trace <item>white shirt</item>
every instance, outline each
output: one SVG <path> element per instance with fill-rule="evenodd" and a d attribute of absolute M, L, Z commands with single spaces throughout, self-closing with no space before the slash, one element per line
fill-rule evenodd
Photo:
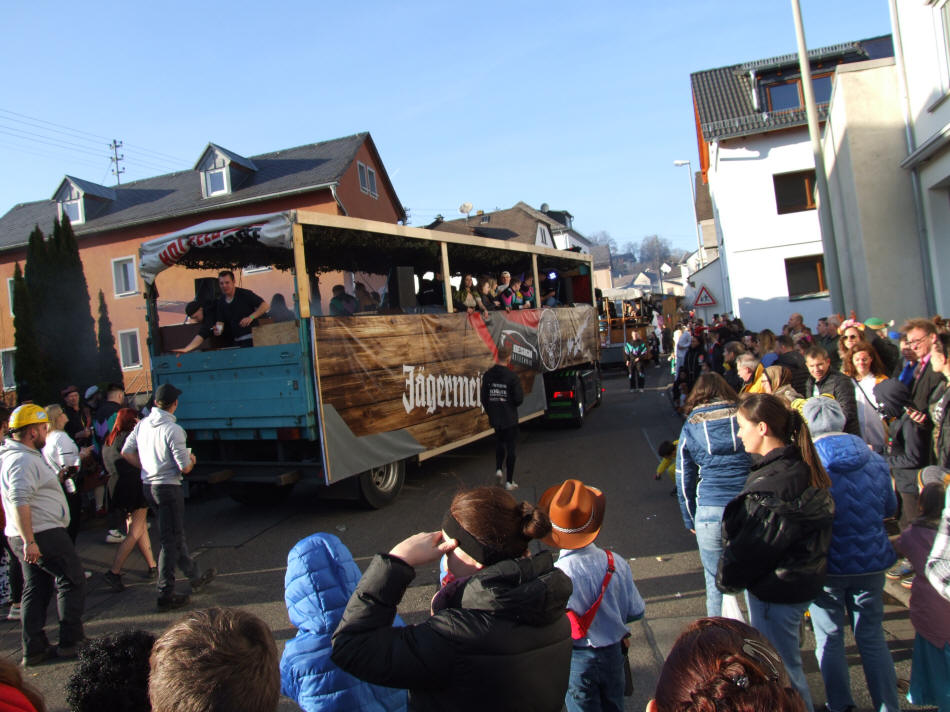
<path fill-rule="evenodd" d="M 55 430 L 48 433 L 42 452 L 48 464 L 57 472 L 64 467 L 80 465 L 80 450 L 75 442 L 64 430 Z"/>

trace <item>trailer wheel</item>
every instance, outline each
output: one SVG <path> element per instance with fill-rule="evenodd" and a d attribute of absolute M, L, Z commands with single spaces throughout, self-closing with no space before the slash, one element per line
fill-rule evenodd
<path fill-rule="evenodd" d="M 405 477 L 405 465 L 404 461 L 399 461 L 380 466 L 361 473 L 358 477 L 361 499 L 366 506 L 373 509 L 379 509 L 393 502 L 401 491 Z"/>
<path fill-rule="evenodd" d="M 583 388 L 583 384 L 580 378 L 578 378 L 575 386 L 576 400 L 575 413 L 573 421 L 574 425 L 578 428 L 582 427 L 584 421 L 586 400 Z"/>

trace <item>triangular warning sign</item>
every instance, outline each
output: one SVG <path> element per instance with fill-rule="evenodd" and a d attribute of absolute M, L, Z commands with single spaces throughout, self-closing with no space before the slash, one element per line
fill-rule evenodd
<path fill-rule="evenodd" d="M 710 307 L 716 305 L 716 301 L 711 294 L 706 286 L 702 285 L 698 293 L 694 302 L 694 307 Z"/>

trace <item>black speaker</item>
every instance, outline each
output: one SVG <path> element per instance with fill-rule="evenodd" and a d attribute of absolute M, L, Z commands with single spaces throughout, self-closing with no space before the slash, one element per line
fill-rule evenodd
<path fill-rule="evenodd" d="M 417 305 L 415 289 L 414 272 L 412 266 L 397 266 L 390 270 L 387 287 L 387 308 L 400 308 L 404 310 L 415 309 Z"/>
<path fill-rule="evenodd" d="M 194 279 L 195 293 L 195 299 L 201 304 L 205 304 L 215 301 L 220 295 L 220 290 L 217 277 L 204 277 Z"/>
<path fill-rule="evenodd" d="M 558 299 L 562 304 L 567 305 L 572 304 L 574 300 L 573 280 L 562 276 L 558 281 Z"/>

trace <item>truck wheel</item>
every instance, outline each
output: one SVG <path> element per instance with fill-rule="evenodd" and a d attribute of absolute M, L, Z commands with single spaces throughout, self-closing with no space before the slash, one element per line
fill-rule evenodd
<path fill-rule="evenodd" d="M 389 504 L 395 500 L 402 488 L 405 477 L 405 465 L 404 461 L 399 461 L 380 466 L 361 473 L 358 477 L 361 499 L 366 506 L 373 509 L 379 509 Z"/>
<path fill-rule="evenodd" d="M 293 484 L 280 486 L 272 484 L 248 482 L 234 482 L 227 485 L 228 495 L 234 500 L 242 505 L 258 507 L 276 505 L 286 501 L 293 489 Z"/>
<path fill-rule="evenodd" d="M 579 378 L 576 384 L 576 398 L 575 413 L 573 421 L 574 425 L 578 428 L 582 427 L 585 415 L 585 406 L 586 400 L 581 380 Z"/>

